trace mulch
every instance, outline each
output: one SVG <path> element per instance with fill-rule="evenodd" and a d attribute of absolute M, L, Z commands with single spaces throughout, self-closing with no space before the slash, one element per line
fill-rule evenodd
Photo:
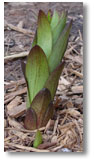
<path fill-rule="evenodd" d="M 51 2 L 43 3 L 26 3 L 21 3 L 5 3 L 5 24 L 4 28 L 5 32 L 5 40 L 4 44 L 5 50 L 5 56 L 4 60 L 5 64 L 4 91 L 5 92 L 4 97 L 4 150 L 11 152 L 83 152 L 83 12 L 83 8 L 82 3 L 49 3 Z M 27 89 L 25 80 L 22 73 L 21 66 L 21 60 L 25 60 L 31 47 L 31 44 L 34 37 L 36 26 L 37 17 L 39 9 L 43 9 L 46 13 L 48 9 L 54 10 L 55 8 L 60 14 L 64 8 L 69 11 L 68 18 L 68 22 L 72 17 L 73 21 L 73 24 L 70 36 L 67 50 L 64 57 L 65 62 L 65 66 L 61 76 L 59 82 L 56 94 L 54 101 L 55 112 L 54 113 L 53 119 L 49 120 L 49 121 L 45 127 L 40 128 L 43 138 L 43 142 L 37 149 L 33 147 L 33 143 L 35 136 L 36 130 L 26 130 L 24 127 L 24 119 L 26 112 L 26 95 Z"/>

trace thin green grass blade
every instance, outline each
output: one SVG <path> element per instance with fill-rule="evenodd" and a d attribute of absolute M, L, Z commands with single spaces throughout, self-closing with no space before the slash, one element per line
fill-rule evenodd
<path fill-rule="evenodd" d="M 50 72 L 53 72 L 54 70 L 58 65 L 61 61 L 63 57 L 66 50 L 69 36 L 71 27 L 72 25 L 72 21 L 70 21 L 70 22 L 65 28 L 61 34 L 53 48 L 52 53 L 49 58 L 48 61 L 49 66 L 50 70 Z"/>
<path fill-rule="evenodd" d="M 27 61 L 25 75 L 28 83 L 28 87 L 30 96 L 30 103 L 31 103 L 36 94 L 43 88 L 45 83 L 49 76 L 49 71 L 48 62 L 46 56 L 41 48 L 37 45 L 33 47 L 30 52 L 27 58 Z"/>
<path fill-rule="evenodd" d="M 48 88 L 49 92 L 50 90 L 52 100 L 53 100 L 55 95 L 58 84 L 59 79 L 63 68 L 64 68 L 64 62 L 63 62 L 58 65 L 60 66 L 57 66 L 57 67 L 50 75 L 45 85 L 45 88 Z"/>
<path fill-rule="evenodd" d="M 52 36 L 50 24 L 49 24 L 47 16 L 45 15 L 43 11 L 40 10 L 39 13 L 38 18 L 38 22 L 37 37 L 37 43 L 43 50 L 47 57 L 48 58 L 51 53 L 52 47 Z"/>

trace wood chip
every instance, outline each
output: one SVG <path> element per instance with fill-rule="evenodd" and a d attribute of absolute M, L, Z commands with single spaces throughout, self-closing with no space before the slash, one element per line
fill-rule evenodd
<path fill-rule="evenodd" d="M 16 127 L 16 123 L 14 122 L 14 124 L 12 125 L 12 120 L 14 120 L 11 118 L 11 123 L 10 123 L 10 126 L 12 126 L 12 128 L 10 127 L 5 128 L 5 130 L 17 130 L 17 131 L 21 131 L 25 133 L 36 133 L 37 132 L 37 129 L 34 130 L 28 130 L 24 128 L 24 129 L 22 125 L 19 127 L 19 123 L 18 123 L 18 127 Z M 39 128 L 40 131 L 44 131 L 45 130 L 45 127 L 41 127 L 41 128 Z M 9 117 L 10 120 L 10 117 Z M 13 127 L 14 126 L 14 127 Z"/>
<path fill-rule="evenodd" d="M 66 85 L 65 86 L 70 84 L 71 83 L 67 80 L 62 76 L 61 76 L 59 81 L 59 85 L 60 84 Z"/>
<path fill-rule="evenodd" d="M 13 118 L 17 118 L 23 115 L 26 111 L 26 103 L 24 101 L 22 104 L 12 108 L 13 109 L 9 110 L 8 111 L 9 116 Z"/>
<path fill-rule="evenodd" d="M 57 142 L 57 137 L 59 136 L 54 135 L 51 140 L 51 142 Z"/>
<path fill-rule="evenodd" d="M 76 94 L 83 93 L 83 86 L 82 85 L 80 86 L 72 86 L 71 90 L 72 90 L 73 93 L 78 93 Z"/>
<path fill-rule="evenodd" d="M 14 96 L 13 96 L 9 97 L 9 98 L 4 100 L 4 104 L 7 104 L 8 103 L 16 97 Z"/>
<path fill-rule="evenodd" d="M 14 130 L 12 130 L 11 133 L 18 137 L 22 140 L 25 140 L 27 137 L 29 133 L 24 133 L 20 131 Z M 34 140 L 34 139 L 35 138 L 31 137 L 30 141 L 31 139 Z"/>
<path fill-rule="evenodd" d="M 57 142 L 46 142 L 44 143 L 39 145 L 38 148 L 39 149 L 46 149 L 53 146 L 57 144 Z"/>
<path fill-rule="evenodd" d="M 53 133 L 52 135 L 55 135 L 57 128 L 59 120 L 59 116 L 58 116 L 56 121 L 55 122 Z"/>
<path fill-rule="evenodd" d="M 27 50 L 26 52 L 22 52 L 20 53 L 14 54 L 7 56 L 4 57 L 4 61 L 6 62 L 6 60 L 18 58 L 26 57 L 29 53 Z"/>
<path fill-rule="evenodd" d="M 76 62 L 82 65 L 83 65 L 83 57 L 82 56 L 78 56 L 66 55 L 65 58 L 70 59 L 74 62 Z"/>
<path fill-rule="evenodd" d="M 74 122 L 78 130 L 80 137 L 81 142 L 82 140 L 82 133 L 80 132 L 80 128 L 78 123 L 75 119 Z"/>
<path fill-rule="evenodd" d="M 81 42 L 82 41 L 83 41 L 82 35 L 80 30 L 78 30 Z"/>
<path fill-rule="evenodd" d="M 50 150 L 53 152 L 55 152 L 65 146 L 63 145 L 65 144 L 58 146 Z"/>
<path fill-rule="evenodd" d="M 16 136 L 14 135 L 12 135 L 4 139 L 4 142 L 6 142 L 13 138 L 14 137 Z"/>
<path fill-rule="evenodd" d="M 72 101 L 68 101 L 66 105 L 68 109 L 69 108 L 73 108 L 73 104 Z"/>
<path fill-rule="evenodd" d="M 46 132 L 50 127 L 54 125 L 54 120 L 52 120 L 50 119 L 47 124 L 45 128 L 44 134 L 45 132 L 46 134 Z"/>
<path fill-rule="evenodd" d="M 83 102 L 83 98 L 76 98 L 75 100 L 75 104 L 79 104 L 78 105 L 80 104 L 80 106 Z"/>
<path fill-rule="evenodd" d="M 14 26 L 14 25 L 9 23 L 6 21 L 5 20 L 5 25 L 12 29 L 13 30 L 17 31 L 22 33 L 32 35 L 30 34 L 34 35 L 36 33 L 32 31 L 31 30 L 22 28 L 18 26 Z"/>
<path fill-rule="evenodd" d="M 4 128 L 8 127 L 7 126 L 7 121 L 8 120 L 4 119 Z"/>
<path fill-rule="evenodd" d="M 68 50 L 67 49 L 64 55 L 64 57 L 65 57 L 71 53 L 69 52 L 73 52 L 71 51 L 78 45 L 73 45 L 75 46 L 71 46 Z"/>
<path fill-rule="evenodd" d="M 14 119 L 9 117 L 8 118 L 8 122 L 11 127 L 15 127 L 16 129 L 20 129 L 20 130 L 24 128 L 21 124 Z"/>
<path fill-rule="evenodd" d="M 23 94 L 27 92 L 27 87 L 22 88 L 24 89 L 20 89 L 14 92 L 7 94 L 6 94 L 4 98 L 5 98 L 5 100 L 19 95 Z"/>
<path fill-rule="evenodd" d="M 83 74 L 79 72 L 72 69 L 67 70 L 73 73 L 71 74 L 74 74 L 82 79 L 83 78 Z"/>
<path fill-rule="evenodd" d="M 22 151 L 26 151 L 31 152 L 29 151 L 36 152 L 50 152 L 50 150 L 41 150 L 36 148 L 24 146 L 22 145 L 11 143 L 6 142 L 5 145 L 9 146 L 10 148 L 13 147 L 20 149 L 24 150 Z"/>
<path fill-rule="evenodd" d="M 23 28 L 24 24 L 24 22 L 23 21 L 19 21 L 19 23 L 17 25 L 18 28 Z"/>
<path fill-rule="evenodd" d="M 79 111 L 76 110 L 76 108 L 68 108 L 70 109 L 65 109 L 61 111 L 59 111 L 59 114 L 68 114 L 66 115 L 70 114 L 72 116 L 77 118 L 77 117 L 81 116 L 82 117 Z"/>
<path fill-rule="evenodd" d="M 15 107 L 22 103 L 22 98 L 20 96 L 16 96 L 7 106 L 7 110 L 10 111 Z"/>
<path fill-rule="evenodd" d="M 7 89 L 15 87 L 15 84 L 17 86 L 25 84 L 26 82 L 24 78 L 21 79 L 16 81 L 13 81 L 7 84 L 4 84 L 4 88 Z"/>

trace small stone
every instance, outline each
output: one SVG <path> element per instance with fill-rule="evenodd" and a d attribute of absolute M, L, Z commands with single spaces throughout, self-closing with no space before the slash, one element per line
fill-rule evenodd
<path fill-rule="evenodd" d="M 70 149 L 66 148 L 61 148 L 63 149 L 60 149 L 56 152 L 72 152 Z"/>

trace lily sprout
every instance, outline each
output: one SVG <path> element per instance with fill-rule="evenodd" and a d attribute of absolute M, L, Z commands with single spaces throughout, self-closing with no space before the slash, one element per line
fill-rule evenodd
<path fill-rule="evenodd" d="M 53 102 L 57 87 L 60 76 L 64 67 L 64 61 L 62 61 L 65 52 L 67 47 L 68 41 L 69 36 L 72 24 L 72 20 L 67 24 L 66 25 L 67 17 L 67 13 L 64 11 L 60 17 L 57 11 L 55 10 L 52 16 L 50 11 L 49 10 L 47 15 L 41 10 L 39 11 L 37 28 L 34 40 L 33 39 L 32 47 L 28 56 L 26 64 L 22 62 L 22 67 L 24 75 L 26 80 L 27 86 L 27 110 L 24 123 L 25 128 L 30 130 L 35 129 L 37 129 L 46 125 L 49 119 L 51 119 L 53 115 L 54 109 Z"/>

